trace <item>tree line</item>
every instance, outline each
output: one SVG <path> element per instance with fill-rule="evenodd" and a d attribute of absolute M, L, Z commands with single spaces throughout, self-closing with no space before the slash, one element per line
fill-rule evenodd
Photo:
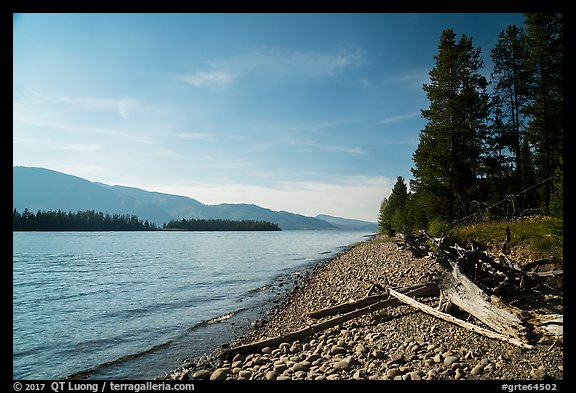
<path fill-rule="evenodd" d="M 75 212 L 65 212 L 61 210 L 53 211 L 46 211 L 38 210 L 36 214 L 32 213 L 26 208 L 21 214 L 17 209 L 13 209 L 13 231 L 152 231 L 163 230 L 212 231 L 280 231 L 278 224 L 263 221 L 247 220 L 203 219 L 191 219 L 173 220 L 159 228 L 156 224 L 147 220 L 140 220 L 136 215 L 122 214 L 111 214 L 89 210 Z"/>
<path fill-rule="evenodd" d="M 278 224 L 264 221 L 246 220 L 242 220 L 238 221 L 225 219 L 183 219 L 171 221 L 168 224 L 164 225 L 164 229 L 173 230 L 200 231 L 280 231 Z"/>
<path fill-rule="evenodd" d="M 118 214 L 111 214 L 89 210 L 67 213 L 60 210 L 56 211 L 39 211 L 35 214 L 26 209 L 21 213 L 16 209 L 13 210 L 13 231 L 152 231 L 161 229 L 147 220 L 140 220 L 136 215 Z"/>
<path fill-rule="evenodd" d="M 559 13 L 545 14 L 524 14 L 524 28 L 512 24 L 500 33 L 495 47 L 489 52 L 494 68 L 487 79 L 482 73 L 484 63 L 480 48 L 474 47 L 472 39 L 463 33 L 459 38 L 451 28 L 441 32 L 434 68 L 429 72 L 430 82 L 423 85 L 430 107 L 421 110 L 421 116 L 428 121 L 419 134 L 419 143 L 413 155 L 412 177 L 409 182 L 410 192 L 403 177 L 398 177 L 390 195 L 381 204 L 379 216 L 380 231 L 391 234 L 399 231 L 451 225 L 482 214 L 484 219 L 495 219 L 533 212 L 562 216 L 563 170 L 563 15 Z"/>

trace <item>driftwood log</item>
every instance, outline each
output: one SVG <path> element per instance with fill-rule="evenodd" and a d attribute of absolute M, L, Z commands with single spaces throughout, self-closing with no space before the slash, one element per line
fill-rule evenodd
<path fill-rule="evenodd" d="M 359 299 L 355 301 L 321 309 L 310 313 L 309 317 L 317 319 L 324 317 L 352 311 L 366 307 L 372 304 L 378 303 L 381 308 L 397 305 L 399 302 L 396 298 L 391 298 L 387 292 L 383 294 L 375 295 Z M 411 296 L 439 296 L 439 287 L 435 282 L 429 281 L 430 282 L 420 283 L 403 287 L 395 287 L 394 289 L 401 293 L 409 294 Z"/>
<path fill-rule="evenodd" d="M 351 304 L 347 303 L 339 307 L 334 307 L 321 310 L 315 314 L 315 318 L 319 318 L 319 315 L 326 316 L 348 311 L 344 314 L 319 323 L 307 326 L 302 329 L 282 335 L 231 348 L 223 352 L 222 357 L 229 358 L 237 354 L 244 354 L 259 350 L 265 347 L 271 347 L 276 346 L 284 342 L 292 342 L 309 336 L 317 332 L 325 330 L 331 327 L 340 325 L 347 321 L 400 303 L 398 299 L 392 298 L 387 294 L 374 296 L 361 299 Z M 438 293 L 438 287 L 434 282 L 429 282 L 396 289 L 412 296 L 436 296 Z"/>
<path fill-rule="evenodd" d="M 528 349 L 532 348 L 532 346 L 520 340 L 508 336 L 504 334 L 500 334 L 480 327 L 457 318 L 449 314 L 441 312 L 429 306 L 419 302 L 411 298 L 392 289 L 389 289 L 389 293 L 400 301 L 416 308 L 426 313 L 444 320 L 458 325 L 467 329 L 485 336 L 507 342 Z"/>

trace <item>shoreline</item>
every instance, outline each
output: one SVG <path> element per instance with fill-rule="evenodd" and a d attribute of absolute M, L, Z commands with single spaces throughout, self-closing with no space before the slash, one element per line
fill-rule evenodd
<path fill-rule="evenodd" d="M 407 305 L 399 305 L 361 316 L 293 342 L 288 342 L 228 360 L 219 358 L 225 349 L 285 334 L 328 319 L 313 320 L 307 316 L 310 312 L 364 297 L 372 282 L 387 286 L 403 286 L 428 281 L 434 277 L 438 265 L 431 259 L 414 257 L 407 251 L 398 249 L 394 243 L 378 242 L 379 236 L 375 235 L 369 239 L 347 247 L 341 253 L 316 263 L 297 278 L 292 290 L 241 336 L 233 340 L 222 348 L 204 357 L 191 360 L 181 367 L 157 378 L 165 380 L 438 380 L 563 380 L 563 347 L 538 345 L 529 350 L 484 337 L 421 312 Z"/>

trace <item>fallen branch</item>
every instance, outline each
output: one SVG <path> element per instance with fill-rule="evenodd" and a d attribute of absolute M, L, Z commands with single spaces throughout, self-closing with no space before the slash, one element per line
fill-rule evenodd
<path fill-rule="evenodd" d="M 287 334 L 232 348 L 224 352 L 223 355 L 226 359 L 239 353 L 249 353 L 260 350 L 265 347 L 273 347 L 285 342 L 292 342 L 298 340 L 329 328 L 335 326 L 342 324 L 347 321 L 358 317 L 399 303 L 397 299 L 388 297 L 390 295 L 378 295 L 380 300 L 362 308 L 358 308 L 353 311 L 347 313 L 307 327 Z M 405 288 L 407 292 L 416 297 L 420 293 L 431 293 L 435 290 L 438 294 L 438 288 L 434 282 L 429 282 L 412 286 L 416 288 L 411 291 Z"/>
<path fill-rule="evenodd" d="M 436 310 L 411 298 L 392 289 L 388 289 L 389 294 L 402 302 L 412 306 L 426 313 L 444 320 L 458 325 L 467 329 L 485 336 L 507 342 L 523 348 L 529 349 L 534 347 L 515 338 L 511 337 L 485 329 L 464 321 L 453 316 Z"/>
<path fill-rule="evenodd" d="M 391 300 L 385 306 L 391 306 L 397 304 L 397 299 L 390 299 L 388 293 L 384 294 L 369 296 L 359 299 L 355 301 L 325 308 L 310 313 L 309 317 L 317 319 L 322 317 L 334 315 L 352 311 L 358 309 L 363 308 L 376 303 Z M 393 288 L 400 292 L 408 294 L 411 296 L 438 296 L 439 292 L 437 284 L 431 281 L 430 282 L 420 283 L 408 286 Z"/>
<path fill-rule="evenodd" d="M 534 275 L 540 277 L 554 277 L 558 276 L 563 275 L 563 270 L 553 270 L 555 271 L 550 271 L 531 273 Z"/>

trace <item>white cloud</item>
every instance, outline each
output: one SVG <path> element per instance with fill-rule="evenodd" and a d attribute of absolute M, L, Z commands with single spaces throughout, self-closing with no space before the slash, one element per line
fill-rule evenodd
<path fill-rule="evenodd" d="M 198 71 L 191 74 L 178 76 L 177 79 L 195 87 L 224 88 L 233 83 L 233 79 L 232 75 L 224 71 L 209 71 L 208 72 Z"/>

